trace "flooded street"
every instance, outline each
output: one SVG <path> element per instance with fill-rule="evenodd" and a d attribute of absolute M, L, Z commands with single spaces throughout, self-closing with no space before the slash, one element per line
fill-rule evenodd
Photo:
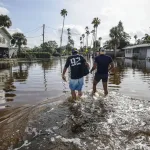
<path fill-rule="evenodd" d="M 62 83 L 61 74 L 61 67 L 59 58 L 51 61 L 39 62 L 19 62 L 14 65 L 10 65 L 9 69 L 4 69 L 0 71 L 0 90 L 6 91 L 6 100 L 0 101 L 0 108 L 4 108 L 6 106 L 20 106 L 24 104 L 35 104 L 40 101 L 42 101 L 48 98 L 53 97 L 59 96 L 63 94 L 63 92 L 70 92 L 68 87 L 68 83 Z M 146 61 L 135 61 L 128 59 L 121 59 L 117 61 L 116 74 L 109 76 L 109 90 L 117 91 L 118 92 L 130 96 L 142 99 L 146 99 L 149 100 L 150 96 L 150 62 Z M 91 89 L 93 80 L 94 74 L 90 74 L 85 77 L 85 82 L 84 91 Z M 65 60 L 64 58 L 62 61 L 62 66 L 64 66 Z M 102 84 L 100 83 L 98 88 L 102 88 Z M 92 65 L 91 59 L 87 61 Z"/>
<path fill-rule="evenodd" d="M 0 90 L 5 90 L 5 98 L 0 99 L 0 149 L 12 149 L 19 150 L 28 149 L 35 150 L 33 149 L 76 150 L 118 150 L 130 150 L 139 149 L 150 150 L 150 121 L 149 117 L 150 113 L 150 62 L 146 61 L 135 61 L 127 59 L 118 59 L 116 63 L 115 75 L 109 76 L 109 86 L 110 95 L 104 99 L 101 82 L 98 86 L 100 91 L 93 97 L 90 96 L 94 74 L 89 74 L 85 79 L 84 93 L 82 100 L 78 101 L 74 104 L 65 101 L 70 94 L 68 83 L 63 83 L 61 79 L 61 73 L 62 67 L 66 61 L 62 58 L 62 66 L 58 58 L 50 61 L 30 62 L 19 62 L 9 65 L 0 72 Z M 88 60 L 89 64 L 92 64 L 92 60 Z"/>

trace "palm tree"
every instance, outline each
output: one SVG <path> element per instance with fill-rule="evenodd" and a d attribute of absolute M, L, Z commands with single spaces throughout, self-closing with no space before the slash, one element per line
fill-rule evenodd
<path fill-rule="evenodd" d="M 95 29 L 91 31 L 92 35 L 92 38 L 94 44 L 95 38 Z M 95 46 L 94 45 L 94 47 L 95 47 Z"/>
<path fill-rule="evenodd" d="M 99 37 L 100 46 L 101 48 L 101 43 L 102 37 Z"/>
<path fill-rule="evenodd" d="M 82 47 L 82 37 L 80 37 L 80 47 Z"/>
<path fill-rule="evenodd" d="M 100 23 L 100 19 L 98 18 L 94 18 L 92 22 L 93 25 L 96 32 L 95 37 L 95 42 L 97 39 L 97 29 Z"/>
<path fill-rule="evenodd" d="M 85 29 L 86 31 L 86 45 L 88 49 L 88 37 L 90 33 L 89 30 L 88 26 L 87 25 Z"/>
<path fill-rule="evenodd" d="M 27 45 L 27 40 L 25 36 L 23 35 L 25 34 L 19 33 L 14 33 L 12 36 L 11 44 L 14 46 L 18 46 L 18 54 L 20 54 L 22 44 L 23 45 Z"/>
<path fill-rule="evenodd" d="M 68 44 L 69 42 L 69 41 L 71 38 L 70 28 L 67 29 L 68 33 Z"/>
<path fill-rule="evenodd" d="M 71 40 L 69 41 L 72 46 L 74 47 L 74 40 L 73 39 L 69 39 Z"/>
<path fill-rule="evenodd" d="M 135 45 L 137 40 L 137 35 L 134 36 L 135 41 Z"/>
<path fill-rule="evenodd" d="M 61 36 L 60 41 L 60 48 L 62 45 L 63 32 L 64 26 L 65 18 L 67 15 L 67 11 L 68 10 L 64 9 L 60 11 L 62 12 L 60 13 L 62 17 L 63 15 L 63 23 Z"/>
<path fill-rule="evenodd" d="M 7 15 L 0 15 L 0 27 L 5 27 L 9 28 L 12 24 L 11 20 L 10 19 Z"/>
<path fill-rule="evenodd" d="M 116 52 L 118 45 L 119 47 L 120 39 L 120 35 L 118 34 L 119 32 L 118 31 L 118 27 L 113 27 L 110 31 L 109 37 L 110 35 L 111 39 L 111 42 L 114 46 L 114 56 L 116 59 Z"/>
<path fill-rule="evenodd" d="M 146 34 L 145 33 L 145 37 L 142 38 L 144 44 L 145 43 L 150 43 L 150 35 Z"/>
<path fill-rule="evenodd" d="M 84 42 L 85 34 L 82 34 L 83 42 L 83 48 L 84 46 Z"/>

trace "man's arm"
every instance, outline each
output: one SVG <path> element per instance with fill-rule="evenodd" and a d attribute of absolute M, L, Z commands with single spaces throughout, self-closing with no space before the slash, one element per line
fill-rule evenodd
<path fill-rule="evenodd" d="M 111 62 L 109 68 L 109 72 L 111 72 L 114 68 L 114 64 L 115 63 Z"/>
<path fill-rule="evenodd" d="M 91 73 L 97 68 L 97 64 L 98 63 L 94 62 L 93 66 L 90 72 Z"/>
<path fill-rule="evenodd" d="M 68 66 L 69 68 L 70 63 L 69 58 L 68 58 L 64 67 L 62 75 L 62 78 L 65 82 L 66 80 L 65 73 L 66 73 Z"/>

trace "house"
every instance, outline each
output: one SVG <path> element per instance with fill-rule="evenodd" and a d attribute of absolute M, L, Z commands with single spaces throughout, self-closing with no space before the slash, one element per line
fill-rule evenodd
<path fill-rule="evenodd" d="M 138 45 L 128 46 L 122 49 L 125 50 L 125 58 L 130 58 L 145 59 L 150 59 L 150 44 L 142 44 Z"/>
<path fill-rule="evenodd" d="M 12 47 L 11 46 L 11 41 L 12 37 L 8 31 L 3 27 L 0 27 L 0 58 L 10 58 L 14 55 L 16 55 L 17 49 Z"/>

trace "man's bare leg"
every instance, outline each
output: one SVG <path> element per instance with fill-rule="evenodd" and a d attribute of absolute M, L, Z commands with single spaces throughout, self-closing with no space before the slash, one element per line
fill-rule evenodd
<path fill-rule="evenodd" d="M 78 93 L 79 99 L 81 97 L 83 93 L 81 92 L 83 91 L 78 91 Z"/>
<path fill-rule="evenodd" d="M 71 89 L 72 99 L 74 102 L 76 99 L 76 92 L 72 90 Z"/>
<path fill-rule="evenodd" d="M 95 79 L 93 82 L 93 94 L 92 92 L 93 96 L 97 90 L 96 89 L 97 83 L 98 83 Z"/>
<path fill-rule="evenodd" d="M 108 94 L 107 83 L 108 82 L 101 82 L 103 83 L 103 87 L 105 96 L 109 95 Z"/>

